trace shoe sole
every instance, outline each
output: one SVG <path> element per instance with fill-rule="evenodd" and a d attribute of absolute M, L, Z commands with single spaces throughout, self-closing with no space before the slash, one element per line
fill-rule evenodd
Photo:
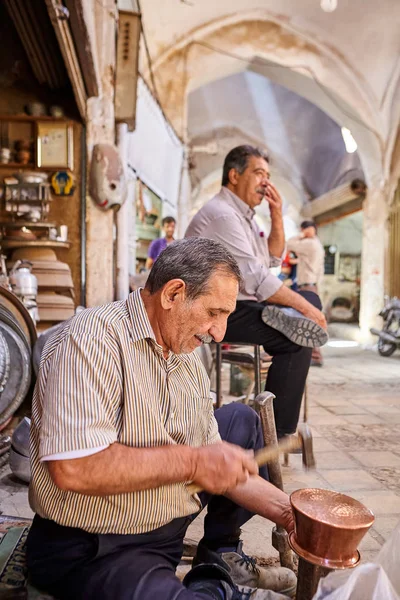
<path fill-rule="evenodd" d="M 328 340 L 328 335 L 326 331 L 312 320 L 302 317 L 288 316 L 282 310 L 276 306 L 271 305 L 264 308 L 262 314 L 262 319 L 264 323 L 279 331 L 294 343 L 303 347 L 316 348 L 323 346 Z"/>

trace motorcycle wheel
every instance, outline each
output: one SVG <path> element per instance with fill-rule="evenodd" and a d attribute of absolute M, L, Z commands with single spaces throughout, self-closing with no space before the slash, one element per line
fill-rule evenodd
<path fill-rule="evenodd" d="M 378 351 L 380 355 L 386 357 L 390 357 L 395 351 L 397 347 L 397 345 L 393 343 L 387 342 L 379 338 L 378 343 Z"/>

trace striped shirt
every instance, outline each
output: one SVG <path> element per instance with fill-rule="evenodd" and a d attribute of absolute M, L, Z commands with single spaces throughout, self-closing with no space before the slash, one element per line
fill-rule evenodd
<path fill-rule="evenodd" d="M 31 434 L 31 456 L 32 478 L 30 488 L 30 505 L 35 512 L 62 525 L 80 528 L 93 533 L 135 534 L 153 530 L 177 518 L 198 512 L 201 507 L 198 497 L 189 495 L 183 482 L 154 489 L 106 496 L 91 496 L 62 490 L 53 483 L 46 465 L 41 459 L 52 455 L 97 448 L 117 442 L 134 447 L 149 447 L 176 444 L 195 446 L 206 445 L 220 440 L 209 391 L 209 380 L 197 353 L 177 355 L 171 353 L 165 360 L 161 347 L 156 341 L 138 289 L 126 300 L 84 311 L 65 323 L 45 344 L 33 398 Z"/>

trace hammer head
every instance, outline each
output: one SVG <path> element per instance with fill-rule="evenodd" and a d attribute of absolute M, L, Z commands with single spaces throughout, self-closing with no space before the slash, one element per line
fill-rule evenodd
<path fill-rule="evenodd" d="M 301 444 L 303 465 L 307 469 L 315 468 L 315 459 L 313 451 L 313 444 L 312 435 L 311 431 L 309 427 L 306 423 L 299 424 L 297 433 Z"/>

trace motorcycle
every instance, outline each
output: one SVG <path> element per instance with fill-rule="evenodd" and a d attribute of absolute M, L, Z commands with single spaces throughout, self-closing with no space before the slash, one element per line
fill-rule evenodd
<path fill-rule="evenodd" d="M 381 331 L 374 328 L 369 329 L 371 333 L 379 336 L 378 343 L 378 351 L 381 356 L 390 357 L 400 345 L 400 299 L 396 297 L 385 297 L 385 305 L 379 314 L 384 320 L 384 323 Z"/>

